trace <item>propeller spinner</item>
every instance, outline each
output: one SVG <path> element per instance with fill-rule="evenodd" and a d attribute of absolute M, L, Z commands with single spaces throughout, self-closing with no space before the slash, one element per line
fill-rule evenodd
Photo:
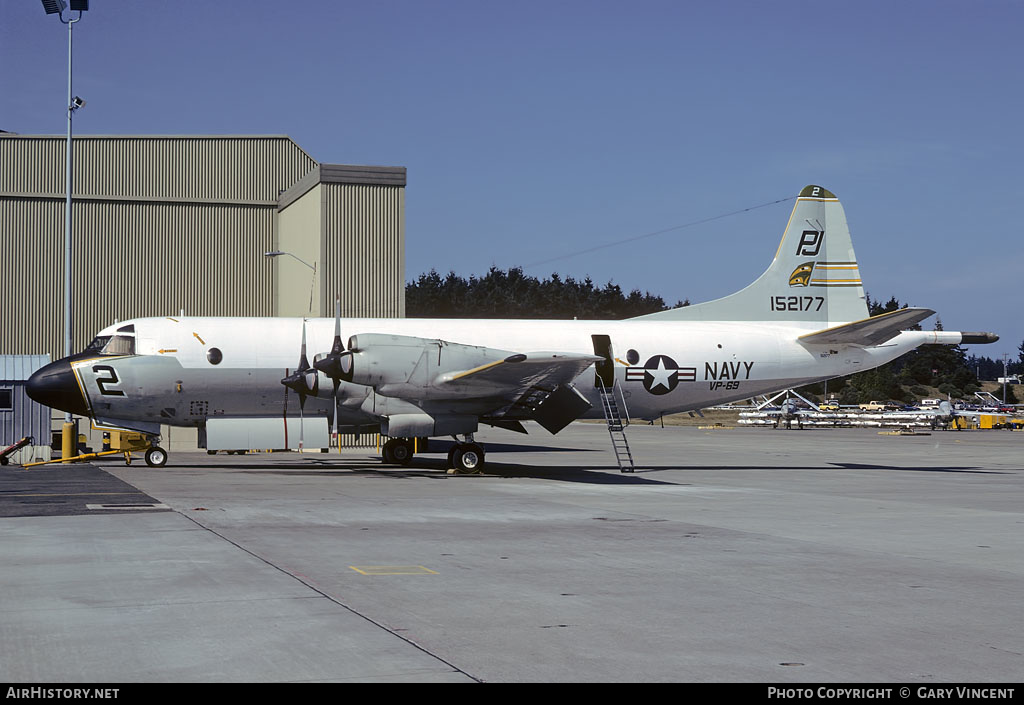
<path fill-rule="evenodd" d="M 311 393 L 315 395 L 317 391 L 318 381 L 317 371 L 309 365 L 306 353 L 306 322 L 303 318 L 302 329 L 302 338 L 299 363 L 295 372 L 281 379 L 281 383 L 298 394 L 300 406 L 300 421 L 299 452 L 303 452 L 304 438 L 304 406 L 307 395 Z"/>
<path fill-rule="evenodd" d="M 306 331 L 305 320 L 303 320 L 302 329 L 302 338 L 299 364 L 293 373 L 281 379 L 281 383 L 298 394 L 300 401 L 300 408 L 304 406 L 306 397 L 310 394 L 316 395 L 318 384 L 318 377 L 315 369 L 309 365 L 306 352 Z"/>
<path fill-rule="evenodd" d="M 335 395 L 342 379 L 344 379 L 351 368 L 351 353 L 346 351 L 341 337 L 340 320 L 340 299 L 336 299 L 335 331 L 333 343 L 330 352 L 315 359 L 313 364 L 314 368 L 322 372 L 334 381 Z"/>

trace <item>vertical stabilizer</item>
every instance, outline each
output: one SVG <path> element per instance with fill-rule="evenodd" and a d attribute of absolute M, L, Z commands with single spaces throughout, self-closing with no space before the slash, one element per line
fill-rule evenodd
<path fill-rule="evenodd" d="M 861 278 L 843 208 L 836 196 L 823 187 L 811 185 L 803 189 L 797 199 L 776 255 L 766 272 L 751 284 L 737 293 L 716 300 L 647 315 L 639 318 L 670 320 L 804 322 L 821 326 L 864 319 L 868 314 Z"/>

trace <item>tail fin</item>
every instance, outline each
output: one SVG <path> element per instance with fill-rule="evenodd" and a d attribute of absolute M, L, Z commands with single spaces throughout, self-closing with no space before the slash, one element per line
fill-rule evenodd
<path fill-rule="evenodd" d="M 843 208 L 836 196 L 822 187 L 809 184 L 799 194 L 775 257 L 767 271 L 751 284 L 737 293 L 708 302 L 641 316 L 645 319 L 707 321 L 759 321 L 808 323 L 821 327 L 868 318 L 868 311 L 863 288 Z"/>

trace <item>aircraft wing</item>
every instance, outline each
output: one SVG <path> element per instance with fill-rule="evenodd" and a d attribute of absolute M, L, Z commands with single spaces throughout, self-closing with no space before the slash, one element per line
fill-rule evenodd
<path fill-rule="evenodd" d="M 478 419 L 488 423 L 500 420 L 507 428 L 522 420 L 535 420 L 554 434 L 589 410 L 592 404 L 570 383 L 586 369 L 603 358 L 594 355 L 564 352 L 518 352 L 457 343 L 449 341 L 388 334 L 359 334 L 350 339 L 350 349 L 341 354 L 342 381 L 371 387 L 377 393 L 364 402 L 367 412 L 386 420 L 388 435 L 395 437 L 417 437 L 423 435 L 452 435 L 452 429 L 474 427 Z"/>
<path fill-rule="evenodd" d="M 797 339 L 802 343 L 835 345 L 848 344 L 870 346 L 879 345 L 895 337 L 902 331 L 907 329 L 935 313 L 932 309 L 920 308 L 906 308 L 865 319 L 837 326 L 801 336 Z"/>
<path fill-rule="evenodd" d="M 567 353 L 536 352 L 509 356 L 505 359 L 460 372 L 447 373 L 439 377 L 436 384 L 449 392 L 457 390 L 463 395 L 478 395 L 484 399 L 501 400 L 482 418 L 485 422 L 522 432 L 521 420 L 532 419 L 552 433 L 556 433 L 584 413 L 592 405 L 570 383 L 586 369 L 603 358 L 597 356 Z"/>
<path fill-rule="evenodd" d="M 553 388 L 572 381 L 588 367 L 603 358 L 591 355 L 550 352 L 533 352 L 528 354 L 517 354 L 467 370 L 445 373 L 439 376 L 435 383 L 449 389 L 464 387 L 468 390 L 473 387 L 502 388 L 512 394 L 533 388 Z"/>

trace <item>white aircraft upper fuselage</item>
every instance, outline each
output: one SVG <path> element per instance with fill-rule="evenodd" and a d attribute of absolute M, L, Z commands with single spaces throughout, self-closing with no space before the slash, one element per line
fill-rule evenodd
<path fill-rule="evenodd" d="M 797 338 L 818 329 L 742 322 L 712 322 L 632 320 L 601 321 L 414 319 L 341 319 L 342 330 L 393 334 L 466 343 L 513 352 L 557 351 L 594 355 L 593 335 L 609 335 L 615 357 L 614 372 L 632 418 L 652 419 L 676 412 L 700 409 L 879 366 L 925 343 L 961 342 L 957 333 L 905 331 L 883 345 L 868 347 L 800 344 Z M 282 386 L 280 379 L 296 369 L 303 324 L 310 350 L 327 351 L 332 345 L 334 319 L 268 318 L 164 318 L 133 319 L 106 328 L 97 337 L 116 336 L 119 328 L 134 327 L 134 355 L 92 355 L 72 364 L 93 416 L 196 426 L 209 415 L 281 417 L 289 404 L 296 414 L 295 395 Z M 596 376 L 592 371 L 578 377 L 575 386 L 594 406 L 584 417 L 601 417 Z M 331 415 L 330 382 L 320 377 L 318 388 L 323 396 L 310 396 L 305 413 Z M 371 389 L 346 384 L 340 399 L 343 409 L 364 398 Z M 136 380 L 132 367 L 148 367 L 146 375 Z M 219 350 L 219 363 L 211 364 L 209 350 Z M 372 425 L 376 420 L 369 417 L 348 422 Z M 154 368 L 153 359 L 166 363 Z"/>
<path fill-rule="evenodd" d="M 28 393 L 42 404 L 89 416 L 101 424 L 144 431 L 155 438 L 161 424 L 222 429 L 230 419 L 284 419 L 294 418 L 329 417 L 342 429 L 378 428 L 393 439 L 462 434 L 468 439 L 482 422 L 522 431 L 521 420 L 535 420 L 554 434 L 575 418 L 602 416 L 602 386 L 625 404 L 630 417 L 647 419 L 755 396 L 875 368 L 922 345 L 991 342 L 996 335 L 908 329 L 935 312 L 928 309 L 905 309 L 869 318 L 861 277 L 842 207 L 834 195 L 817 185 L 801 191 L 772 263 L 763 275 L 738 293 L 717 300 L 625 320 L 339 319 L 152 317 L 120 322 L 102 330 L 86 351 L 43 368 L 29 379 Z M 465 440 L 470 455 L 482 461 L 482 450 Z"/>

